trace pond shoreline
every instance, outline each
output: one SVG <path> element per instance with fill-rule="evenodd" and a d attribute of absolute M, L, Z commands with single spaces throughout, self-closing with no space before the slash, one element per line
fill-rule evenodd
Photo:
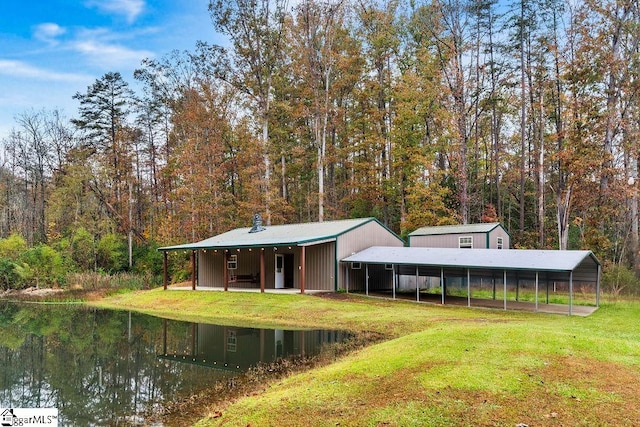
<path fill-rule="evenodd" d="M 282 359 L 268 364 L 263 363 L 251 368 L 239 376 L 217 382 L 212 389 L 185 396 L 178 400 L 162 405 L 161 411 L 147 414 L 144 421 L 153 423 L 160 421 L 163 425 L 172 426 L 192 425 L 203 419 L 209 419 L 214 420 L 223 416 L 225 407 L 234 401 L 244 396 L 257 395 L 284 378 L 330 365 L 350 353 L 384 340 L 377 334 L 367 334 L 363 333 L 355 336 L 345 342 L 328 347 L 324 352 L 313 356 Z"/>
<path fill-rule="evenodd" d="M 379 335 L 352 334 L 337 330 L 316 329 L 306 330 L 283 328 L 261 329 L 168 319 L 124 309 L 102 308 L 89 304 L 66 307 L 55 302 L 33 301 L 44 296 L 27 292 L 19 302 L 2 300 L 1 321 L 3 334 L 0 343 L 6 362 L 13 367 L 4 371 L 6 382 L 0 390 L 3 404 L 12 406 L 37 400 L 42 387 L 28 388 L 17 394 L 9 392 L 36 371 L 45 389 L 69 391 L 54 406 L 74 407 L 79 402 L 69 396 L 85 396 L 102 408 L 115 404 L 117 408 L 106 419 L 122 421 L 127 425 L 184 425 L 185 421 L 193 423 L 204 417 L 219 415 L 220 408 L 241 397 L 259 393 L 280 379 L 331 363 L 347 353 L 367 345 L 370 341 L 382 339 Z M 77 420 L 77 411 L 63 413 L 74 424 Z M 73 369 L 63 368 L 69 356 L 74 359 Z M 94 418 L 103 412 L 89 410 Z M 130 396 L 135 396 L 133 407 L 129 407 Z M 45 358 L 28 356 L 45 354 Z M 156 390 L 150 395 L 145 394 L 150 390 Z"/>
<path fill-rule="evenodd" d="M 358 332 L 371 331 L 385 337 L 381 341 L 350 352 L 325 364 L 300 373 L 292 372 L 255 391 L 240 393 L 236 400 L 207 404 L 206 395 L 200 407 L 204 411 L 196 426 L 225 425 L 297 426 L 303 418 L 306 425 L 514 425 L 520 423 L 530 425 L 637 425 L 637 409 L 634 403 L 640 392 L 640 342 L 636 341 L 640 333 L 640 304 L 636 301 L 603 302 L 600 310 L 586 318 L 547 314 L 473 309 L 384 300 L 349 294 L 321 296 L 179 291 L 168 292 L 157 289 L 112 296 L 89 303 L 95 306 L 133 310 L 187 320 L 196 320 L 240 326 L 310 328 L 320 327 Z"/>

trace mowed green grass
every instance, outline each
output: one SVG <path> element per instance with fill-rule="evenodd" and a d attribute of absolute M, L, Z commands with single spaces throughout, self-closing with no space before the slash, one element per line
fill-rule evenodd
<path fill-rule="evenodd" d="M 198 425 L 255 426 L 514 426 L 520 423 L 535 426 L 640 426 L 640 302 L 606 303 L 590 317 L 498 311 L 381 300 L 349 295 L 337 299 L 314 296 L 154 290 L 120 295 L 93 303 L 104 307 L 133 309 L 183 320 L 204 321 L 247 326 L 272 326 L 337 328 L 355 331 L 372 331 L 386 335 L 386 340 L 343 356 L 334 363 L 267 384 L 262 390 L 221 406 L 217 404 L 207 408 Z"/>

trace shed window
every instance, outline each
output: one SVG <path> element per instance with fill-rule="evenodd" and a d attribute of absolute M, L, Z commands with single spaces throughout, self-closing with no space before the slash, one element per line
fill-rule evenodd
<path fill-rule="evenodd" d="M 351 268 L 355 270 L 357 270 L 361 269 L 361 263 L 359 262 L 352 262 L 351 264 Z"/>
<path fill-rule="evenodd" d="M 237 268 L 237 255 L 233 254 L 235 255 L 230 255 L 227 261 L 227 268 L 230 270 L 236 270 Z"/>
<path fill-rule="evenodd" d="M 503 249 L 503 237 L 497 237 L 497 249 Z"/>
<path fill-rule="evenodd" d="M 470 236 L 466 236 L 462 237 L 459 237 L 459 248 L 473 248 L 473 238 Z"/>

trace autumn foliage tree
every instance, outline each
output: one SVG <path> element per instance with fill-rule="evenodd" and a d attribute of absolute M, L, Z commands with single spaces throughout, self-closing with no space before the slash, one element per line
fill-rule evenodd
<path fill-rule="evenodd" d="M 76 264 L 96 268 L 99 241 L 106 235 L 140 246 L 197 240 L 249 223 L 253 214 L 261 212 L 267 224 L 373 216 L 403 236 L 423 225 L 500 221 L 509 230 L 516 247 L 572 249 L 589 248 L 609 264 L 640 271 L 638 224 L 639 40 L 637 3 L 625 0 L 570 2 L 562 0 L 521 1 L 505 6 L 493 0 L 380 1 L 306 0 L 290 4 L 282 0 L 211 1 L 208 10 L 214 30 L 227 39 L 216 46 L 196 41 L 193 51 L 169 52 L 163 57 L 146 59 L 135 73 L 140 93 L 133 93 L 126 76 L 109 72 L 74 97 L 80 106 L 70 123 L 54 112 L 27 112 L 16 119 L 16 128 L 5 140 L 0 175 L 0 238 L 20 232 L 30 244 L 45 243 L 65 247 Z M 92 256 L 79 256 L 78 247 L 84 247 Z M 118 258 L 117 269 L 132 269 Z"/>

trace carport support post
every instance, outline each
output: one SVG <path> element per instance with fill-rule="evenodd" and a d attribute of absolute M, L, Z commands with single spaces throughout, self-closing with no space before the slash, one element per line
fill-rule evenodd
<path fill-rule="evenodd" d="M 540 272 L 536 271 L 535 280 L 535 310 L 537 313 L 538 309 L 538 298 L 539 280 L 539 273 Z"/>
<path fill-rule="evenodd" d="M 369 269 L 368 264 L 365 264 L 365 292 L 368 297 L 369 294 Z"/>
<path fill-rule="evenodd" d="M 417 265 L 416 268 L 416 301 L 418 302 L 420 301 L 419 294 L 419 269 Z"/>
<path fill-rule="evenodd" d="M 167 290 L 168 284 L 168 258 L 167 251 L 163 251 L 163 286 L 164 290 Z"/>
<path fill-rule="evenodd" d="M 471 296 L 470 277 L 470 269 L 467 269 L 467 282 L 468 300 L 468 307 L 471 307 Z"/>
<path fill-rule="evenodd" d="M 569 281 L 569 315 L 572 315 L 573 307 L 573 271 L 570 272 Z"/>
<path fill-rule="evenodd" d="M 445 269 L 441 268 L 441 275 L 440 279 L 441 289 L 441 302 L 443 306 L 445 303 L 445 285 L 444 274 L 444 270 Z"/>
<path fill-rule="evenodd" d="M 503 294 L 504 300 L 504 310 L 507 310 L 507 272 L 508 271 L 504 270 L 503 276 L 503 280 L 504 296 Z"/>
<path fill-rule="evenodd" d="M 396 279 L 395 268 L 395 264 L 392 264 L 392 288 L 393 286 L 392 292 L 392 296 L 394 300 L 396 297 Z"/>
<path fill-rule="evenodd" d="M 601 267 L 602 266 L 598 265 L 597 270 L 596 293 L 596 306 L 599 307 L 600 301 L 600 283 Z"/>
<path fill-rule="evenodd" d="M 351 271 L 350 264 L 347 264 L 346 270 L 345 285 L 345 292 L 348 293 L 349 293 L 349 284 Z"/>

